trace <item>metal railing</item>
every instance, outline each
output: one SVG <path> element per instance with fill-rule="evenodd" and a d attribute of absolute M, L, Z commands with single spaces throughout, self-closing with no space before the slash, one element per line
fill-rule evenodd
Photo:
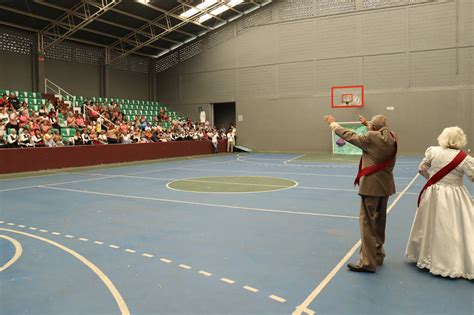
<path fill-rule="evenodd" d="M 117 125 L 115 124 L 95 109 L 88 105 L 85 104 L 83 105 L 84 109 L 84 115 L 87 115 L 87 111 L 85 109 L 93 110 L 97 112 L 99 115 L 99 117 L 113 125 L 116 129 L 117 127 Z M 105 127 L 107 127 L 104 123 L 100 123 Z"/>
<path fill-rule="evenodd" d="M 65 90 L 55 83 L 50 80 L 46 78 L 45 79 L 45 93 L 53 92 L 55 94 L 62 95 L 60 96 L 66 95 L 70 97 L 72 97 L 72 94 Z"/>

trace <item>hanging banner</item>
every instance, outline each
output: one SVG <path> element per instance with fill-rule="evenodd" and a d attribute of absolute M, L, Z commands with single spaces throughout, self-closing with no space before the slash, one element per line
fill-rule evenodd
<path fill-rule="evenodd" d="M 363 154 L 361 149 L 353 145 L 341 138 L 332 131 L 332 148 L 333 154 L 357 155 Z M 343 123 L 338 123 L 341 127 L 352 130 L 358 134 L 366 134 L 368 130 L 366 126 L 365 126 L 359 122 L 341 122 Z"/>

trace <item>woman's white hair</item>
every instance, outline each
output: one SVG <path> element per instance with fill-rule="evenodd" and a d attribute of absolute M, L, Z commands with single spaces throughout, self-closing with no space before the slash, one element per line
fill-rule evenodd
<path fill-rule="evenodd" d="M 438 142 L 441 147 L 446 148 L 456 149 L 460 149 L 466 146 L 467 144 L 467 138 L 463 130 L 457 126 L 453 126 L 455 127 L 449 127 L 444 129 L 442 133 L 438 136 Z"/>

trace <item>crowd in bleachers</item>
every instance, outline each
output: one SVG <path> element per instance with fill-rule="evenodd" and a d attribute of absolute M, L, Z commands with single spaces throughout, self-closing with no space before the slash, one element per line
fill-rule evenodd
<path fill-rule="evenodd" d="M 231 151 L 235 140 L 235 127 L 231 125 L 228 129 L 223 127 L 217 129 L 208 123 L 196 123 L 187 118 L 179 117 L 176 113 L 167 111 L 165 107 L 159 107 L 149 103 L 137 104 L 123 104 L 117 99 L 97 99 L 81 98 L 78 103 L 76 99 L 72 100 L 56 98 L 52 100 L 43 99 L 40 93 L 9 91 L 3 90 L 0 102 L 0 147 L 14 148 L 19 147 L 50 147 L 80 145 L 91 145 L 145 143 L 190 140 L 203 140 L 212 141 L 216 149 L 218 139 L 225 139 L 229 142 L 228 151 Z M 143 105 L 146 110 L 137 110 Z"/>

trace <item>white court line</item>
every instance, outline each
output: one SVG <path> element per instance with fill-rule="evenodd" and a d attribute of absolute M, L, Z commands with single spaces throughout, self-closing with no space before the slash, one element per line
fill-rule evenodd
<path fill-rule="evenodd" d="M 0 228 L 0 230 L 25 236 L 41 241 L 54 246 L 60 249 L 69 254 L 78 260 L 90 269 L 101 281 L 108 289 L 112 295 L 116 302 L 121 314 L 124 315 L 129 315 L 130 312 L 123 298 L 110 279 L 95 265 L 86 258 L 78 253 L 67 247 L 63 245 L 46 238 L 35 235 L 14 230 Z"/>
<path fill-rule="evenodd" d="M 361 245 L 361 240 L 359 239 L 347 253 L 336 265 L 331 271 L 323 280 L 310 294 L 303 302 L 301 305 L 297 306 L 295 310 L 292 314 L 295 315 L 301 315 L 304 313 L 310 314 L 314 314 L 314 311 L 308 309 L 309 306 L 314 300 L 322 291 L 329 283 L 343 266 L 352 256 Z M 406 192 L 416 180 L 419 176 L 418 172 L 411 181 L 397 197 L 392 203 L 387 210 L 387 214 L 390 212 Z"/>
<path fill-rule="evenodd" d="M 250 176 L 248 177 L 265 178 L 276 178 L 285 180 L 293 182 L 293 186 L 288 186 L 265 184 L 240 183 L 234 182 L 235 183 L 228 182 L 208 181 L 202 180 L 198 180 L 193 178 L 185 179 L 177 179 L 170 182 L 166 184 L 166 187 L 171 190 L 182 192 L 202 194 L 252 194 L 261 193 L 274 192 L 292 189 L 298 187 L 298 182 L 290 179 L 276 177 L 256 176 Z M 197 191 L 182 189 L 175 188 L 170 186 L 175 182 L 179 182 L 180 181 L 185 181 L 205 183 L 212 184 L 219 184 L 253 186 L 272 187 L 277 189 L 270 189 L 259 191 L 244 191 L 240 192 L 236 191 L 229 192 L 217 191 Z M 204 176 L 200 178 L 205 178 Z"/>
<path fill-rule="evenodd" d="M 175 169 L 187 170 L 191 170 L 205 172 L 207 173 L 212 172 L 220 172 L 243 173 L 248 173 L 255 174 L 259 173 L 266 174 L 282 174 L 293 175 L 310 176 L 333 177 L 351 178 L 355 178 L 355 175 L 346 175 L 332 174 L 310 173 L 287 172 L 269 171 L 263 171 L 259 170 L 253 171 L 242 171 L 232 170 L 210 169 L 200 169 L 185 167 L 179 167 Z M 412 177 L 394 177 L 394 179 L 405 180 L 410 180 Z"/>
<path fill-rule="evenodd" d="M 298 215 L 314 216 L 325 217 L 337 218 L 354 219 L 358 219 L 358 217 L 341 215 L 318 213 L 295 211 L 282 210 L 262 208 L 244 207 L 219 204 L 215 204 L 195 202 L 179 200 L 159 198 L 147 197 L 135 196 L 131 195 L 117 194 L 98 192 L 55 187 L 37 186 L 40 188 L 73 192 L 106 196 L 110 196 L 123 198 L 145 200 L 168 202 L 172 203 L 185 204 L 213 207 L 255 211 L 261 212 L 278 213 Z"/>
<path fill-rule="evenodd" d="M 213 274 L 205 271 L 204 271 L 199 271 L 198 273 L 203 275 L 207 277 L 213 276 L 211 275 Z"/>
<path fill-rule="evenodd" d="M 188 270 L 193 268 L 192 267 L 188 265 L 182 264 L 178 265 L 178 267 Z"/>
<path fill-rule="evenodd" d="M 160 262 L 161 261 L 165 263 L 172 263 L 172 260 L 171 260 L 164 258 L 160 258 Z"/>
<path fill-rule="evenodd" d="M 154 257 L 154 255 L 146 253 L 144 253 L 140 254 L 145 257 L 152 258 Z"/>
<path fill-rule="evenodd" d="M 307 154 L 304 154 L 297 156 L 291 159 L 284 161 L 283 164 L 286 164 L 291 162 L 297 159 L 306 155 Z"/>
<path fill-rule="evenodd" d="M 136 251 L 131 249 L 125 249 L 125 252 L 134 253 L 136 253 Z"/>
<path fill-rule="evenodd" d="M 124 175 L 117 175 L 113 177 L 118 177 L 138 179 L 152 180 L 159 181 L 172 181 L 167 184 L 167 188 L 173 190 L 178 191 L 193 192 L 195 191 L 182 190 L 170 187 L 170 184 L 176 181 L 187 181 L 204 183 L 219 184 L 228 184 L 233 185 L 237 184 L 240 185 L 273 187 L 277 188 L 282 188 L 281 190 L 289 189 L 291 188 L 296 189 L 318 190 L 341 191 L 355 192 L 359 190 L 355 189 L 345 189 L 341 188 L 321 187 L 299 186 L 296 181 L 291 179 L 278 177 L 267 177 L 269 178 L 277 178 L 292 181 L 295 183 L 293 186 L 286 186 L 266 184 L 239 183 L 224 182 L 200 180 L 193 178 L 183 178 L 179 179 L 175 178 L 155 177 L 136 176 Z M 237 192 L 237 193 L 241 194 L 254 193 L 256 192 Z M 280 189 L 276 190 L 272 190 L 259 192 L 272 192 L 279 191 Z M 226 192 L 223 194 L 235 194 L 236 192 Z M 267 176 L 251 176 L 254 177 L 265 177 Z M 93 174 L 98 176 L 106 174 Z M 211 193 L 220 193 L 218 192 L 208 192 Z M 354 176 L 350 176 L 351 178 Z"/>
<path fill-rule="evenodd" d="M 0 190 L 0 192 L 12 191 L 19 190 L 27 189 L 32 188 L 37 188 L 37 186 L 35 185 L 31 186 L 25 186 L 13 188 L 4 189 Z"/>
<path fill-rule="evenodd" d="M 19 187 L 13 188 L 9 188 L 0 190 L 0 192 L 12 191 L 33 188 L 37 188 L 45 186 L 51 186 L 69 184 L 75 183 L 95 181 L 100 180 L 121 177 L 125 177 L 136 174 L 140 174 L 157 172 L 170 170 L 177 169 L 176 167 L 172 167 L 174 168 L 156 169 L 147 171 L 135 172 L 117 175 L 99 174 L 95 173 L 77 172 L 63 172 L 54 175 L 61 175 L 68 174 L 72 175 L 77 174 L 83 175 L 85 174 L 95 176 L 102 176 L 102 177 L 77 180 L 61 182 L 46 184 L 26 186 Z M 231 162 L 234 160 L 229 161 L 225 161 L 212 163 L 215 164 L 219 164 Z M 194 166 L 199 166 L 198 164 Z"/>
<path fill-rule="evenodd" d="M 7 181 L 19 180 L 24 179 L 40 177 L 45 177 L 57 175 L 60 175 L 60 173 L 51 173 L 53 174 L 36 175 L 27 176 L 19 177 L 12 178 L 0 179 L 0 182 Z M 13 172 L 12 174 L 14 174 Z"/>
<path fill-rule="evenodd" d="M 270 295 L 269 298 L 282 303 L 286 302 L 286 300 L 278 296 L 274 295 Z"/>
<path fill-rule="evenodd" d="M 226 278 L 221 278 L 220 280 L 223 282 L 230 284 L 234 284 L 235 282 L 236 281 Z"/>
<path fill-rule="evenodd" d="M 243 287 L 244 289 L 254 293 L 258 292 L 259 290 L 253 287 L 249 286 L 247 286 L 247 285 Z"/>

